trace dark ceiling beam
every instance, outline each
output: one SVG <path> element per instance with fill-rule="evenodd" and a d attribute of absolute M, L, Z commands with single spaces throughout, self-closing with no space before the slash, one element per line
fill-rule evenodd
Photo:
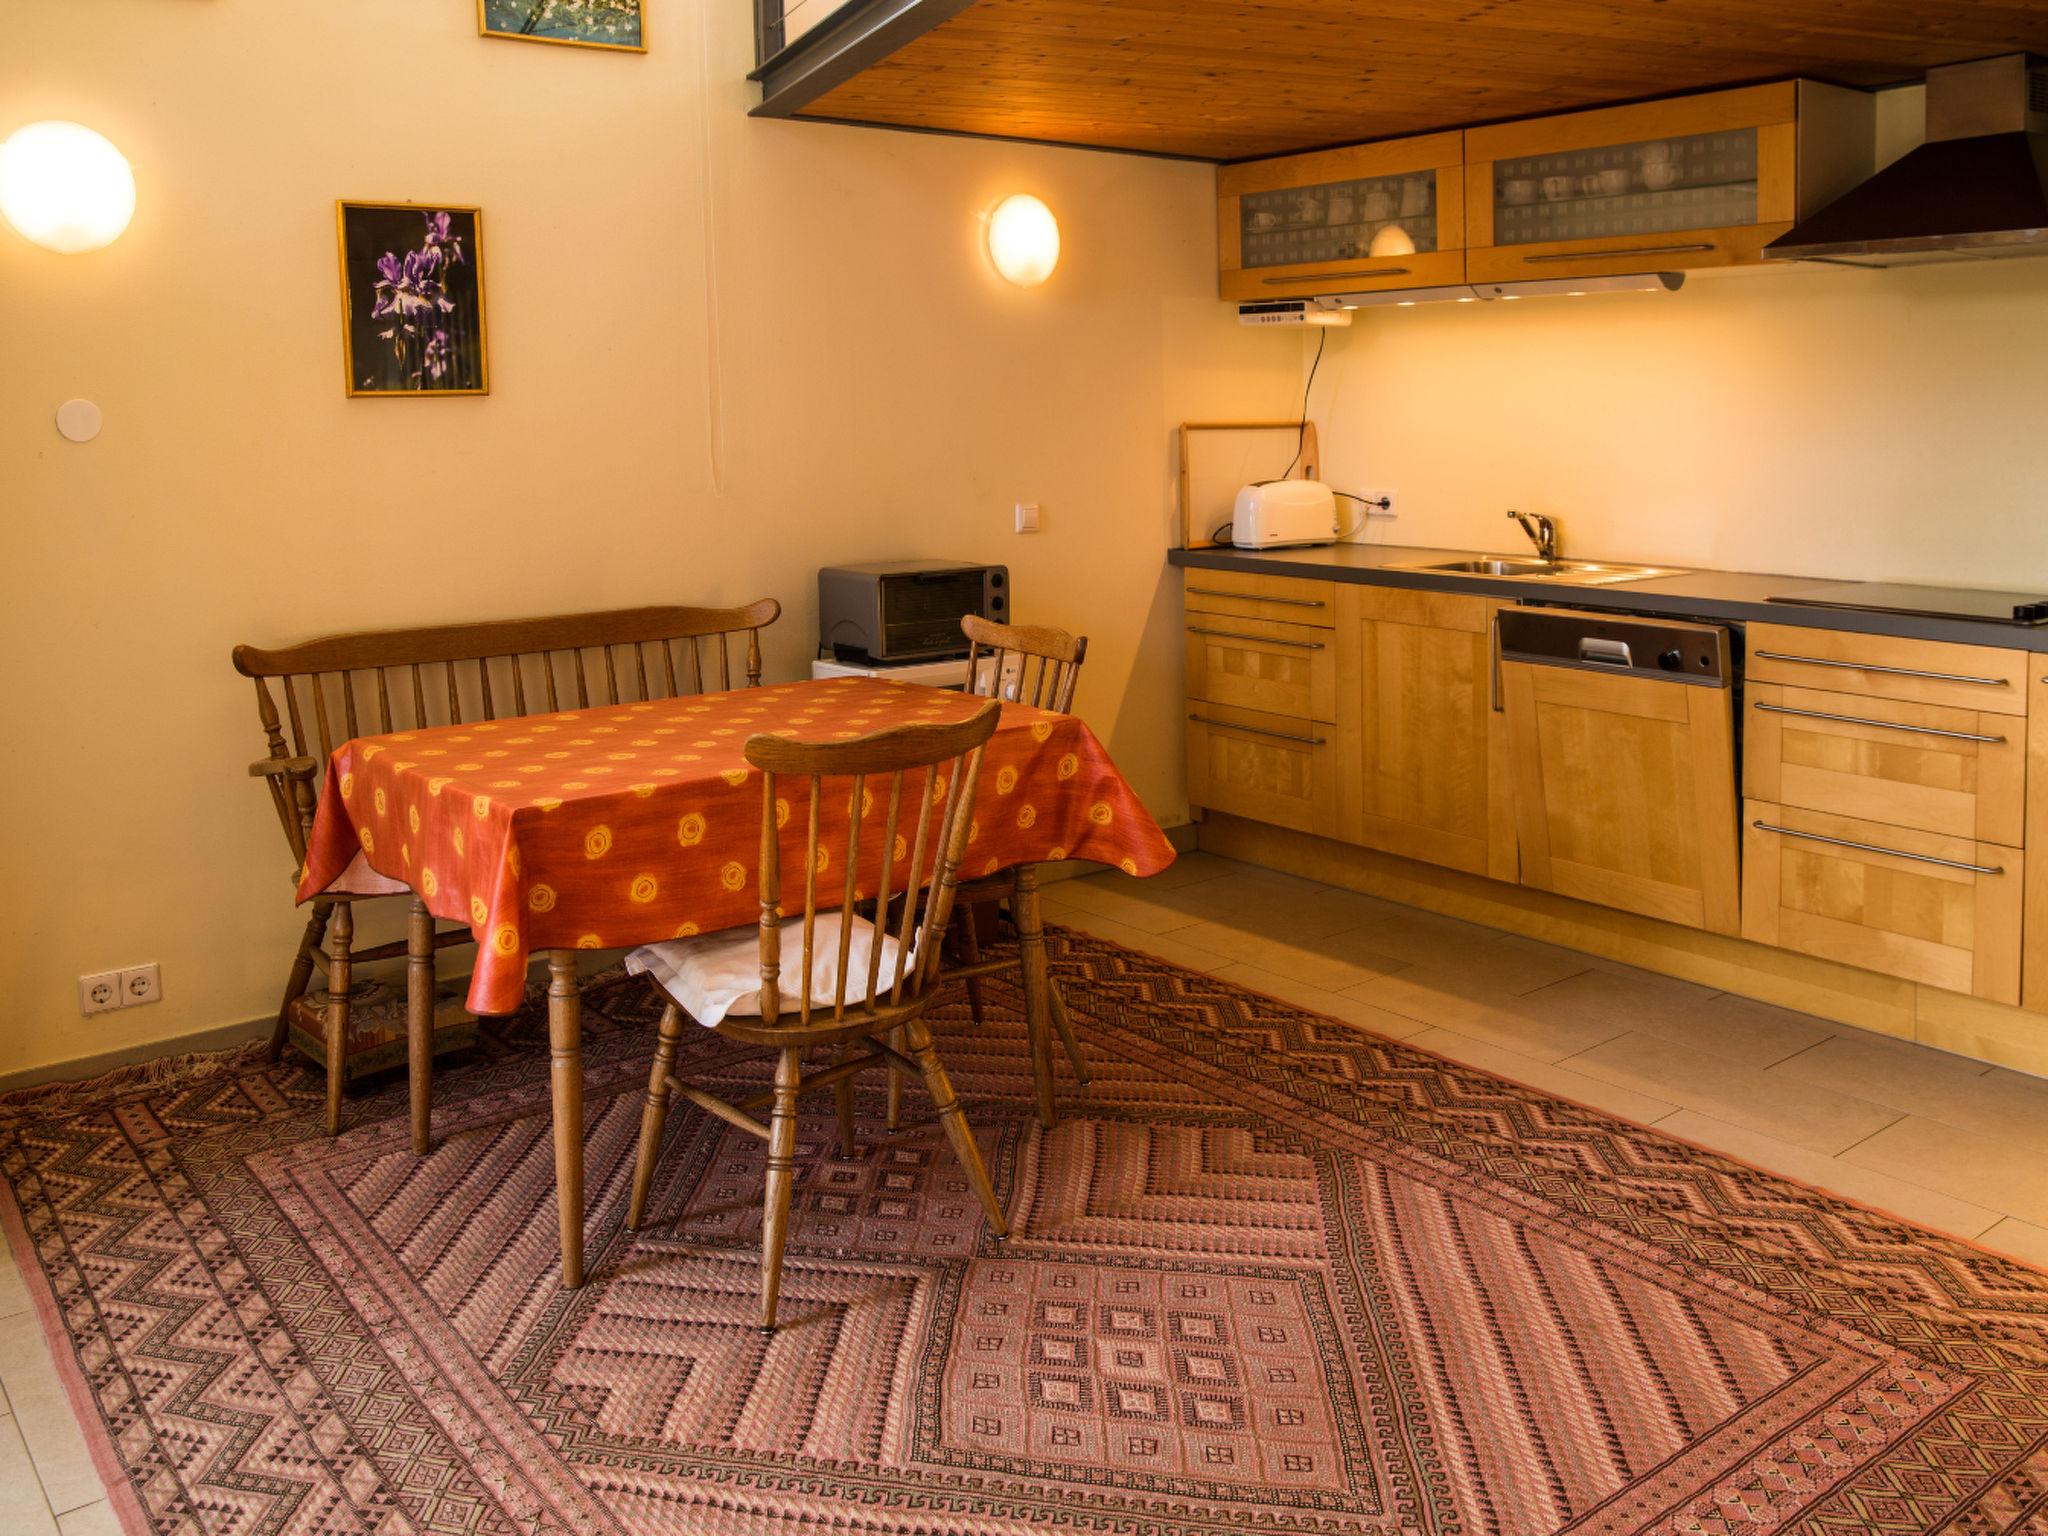
<path fill-rule="evenodd" d="M 762 86 L 762 98 L 749 115 L 786 118 L 889 55 L 967 9 L 975 0 L 863 0 L 846 6 L 762 63 L 748 77 Z"/>

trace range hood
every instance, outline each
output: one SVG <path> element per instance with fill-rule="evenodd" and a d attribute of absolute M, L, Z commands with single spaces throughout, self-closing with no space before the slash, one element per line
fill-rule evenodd
<path fill-rule="evenodd" d="M 1927 141 L 1795 226 L 1763 249 L 1765 258 L 1882 267 L 2048 254 L 2048 62 L 2024 53 L 1932 69 L 1927 76 Z"/>

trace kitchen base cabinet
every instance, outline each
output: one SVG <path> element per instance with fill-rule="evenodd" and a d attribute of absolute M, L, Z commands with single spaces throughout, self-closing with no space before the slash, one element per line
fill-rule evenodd
<path fill-rule="evenodd" d="M 1386 852 L 1501 879 L 1515 878 L 1514 830 L 1506 768 L 1506 740 L 1493 707 L 1492 615 L 1499 604 L 1471 596 L 1359 587 L 1339 603 L 1339 623 L 1356 622 L 1359 645 L 1342 653 L 1340 712 L 1351 803 L 1345 808 L 1349 840 Z"/>
<path fill-rule="evenodd" d="M 1338 759 L 1330 725 L 1191 700 L 1187 712 L 1187 746 L 1190 799 L 1193 805 L 1322 836 L 1341 835 Z"/>
<path fill-rule="evenodd" d="M 1743 935 L 1751 940 L 1998 1002 L 2020 1001 L 2023 850 L 1751 799 L 1745 806 Z"/>

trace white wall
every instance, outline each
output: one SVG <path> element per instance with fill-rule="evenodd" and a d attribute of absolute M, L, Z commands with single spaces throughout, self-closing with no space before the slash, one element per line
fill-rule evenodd
<path fill-rule="evenodd" d="M 1333 332 L 1313 394 L 1328 476 L 1337 487 L 1398 489 L 1401 517 L 1368 530 L 1373 541 L 1512 551 L 1524 540 L 1503 518 L 1510 506 L 1559 517 L 1568 554 L 1760 571 L 2048 589 L 2048 258 L 1878 272 L 1809 266 L 1696 276 L 1678 295 L 1625 294 L 1361 311 L 1352 329 Z M 1880 159 L 1893 158 L 1919 140 L 1922 92 L 1914 88 L 1880 96 Z"/>
<path fill-rule="evenodd" d="M 1162 557 L 1171 520 L 1171 427 L 1178 419 L 1282 412 L 1299 382 L 1295 349 L 1239 330 L 1213 296 L 1213 181 L 1201 166 L 747 118 L 750 20 L 739 0 L 652 0 L 645 58 L 477 38 L 470 0 L 365 0 L 325 7 L 261 0 L 14 7 L 0 64 L 0 134 L 37 117 L 72 117 L 106 132 L 134 161 L 142 200 L 131 231 L 104 254 L 60 258 L 0 229 L 0 499 L 9 566 L 0 691 L 0 997 L 0 1075 L 169 1038 L 272 1011 L 296 931 L 282 838 L 245 766 L 261 749 L 249 687 L 229 669 L 229 648 L 350 628 L 648 603 L 782 599 L 770 671 L 796 676 L 813 647 L 816 566 L 910 553 L 1008 561 L 1023 617 L 1091 633 L 1082 709 L 1163 821 L 1182 819 L 1176 608 Z M 333 203 L 336 197 L 482 204 L 493 395 L 480 400 L 346 400 L 342 393 Z M 1051 284 L 1025 293 L 996 279 L 981 252 L 979 214 L 1016 189 L 1042 194 L 1064 222 L 1067 257 Z M 150 960 L 163 964 L 164 1003 L 80 1020 L 75 975 Z M 51 412 L 74 394 L 104 406 L 106 433 L 87 447 L 59 439 Z M 1009 533 L 1015 500 L 1043 503 L 1044 534 Z"/>

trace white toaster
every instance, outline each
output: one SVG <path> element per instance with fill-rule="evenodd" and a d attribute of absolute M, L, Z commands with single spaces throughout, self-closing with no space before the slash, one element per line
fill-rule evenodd
<path fill-rule="evenodd" d="M 1338 531 L 1335 497 L 1328 486 L 1319 481 L 1290 479 L 1245 485 L 1237 494 L 1231 526 L 1231 542 L 1235 547 L 1253 549 L 1335 542 Z"/>

